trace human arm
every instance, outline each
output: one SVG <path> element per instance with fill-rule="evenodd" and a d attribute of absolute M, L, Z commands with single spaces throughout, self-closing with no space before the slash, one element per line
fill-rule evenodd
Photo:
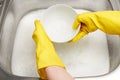
<path fill-rule="evenodd" d="M 36 57 L 37 69 L 39 74 L 41 78 L 47 80 L 45 79 L 52 80 L 58 80 L 62 79 L 60 80 L 66 80 L 64 79 L 69 80 L 73 80 L 71 76 L 66 72 L 65 67 L 62 61 L 57 54 L 51 41 L 45 32 L 43 27 L 39 20 L 36 20 L 35 23 L 35 29 L 33 33 L 33 37 L 32 35 L 34 42 L 35 40 L 36 46 Z M 56 72 L 57 71 L 59 72 Z M 64 76 L 65 75 L 67 76 Z"/>
<path fill-rule="evenodd" d="M 73 42 L 77 41 L 89 33 L 92 32 L 97 31 L 95 30 L 99 29 L 104 32 L 108 34 L 113 34 L 120 35 L 120 11 L 101 11 L 99 12 L 88 12 L 80 14 L 78 14 L 75 20 L 73 25 L 73 29 L 77 29 L 80 24 L 81 26 L 79 33 L 69 42 Z"/>
<path fill-rule="evenodd" d="M 52 66 L 50 67 L 49 67 L 45 69 L 48 80 L 74 80 L 70 74 L 64 69 L 60 67 L 56 66 Z"/>

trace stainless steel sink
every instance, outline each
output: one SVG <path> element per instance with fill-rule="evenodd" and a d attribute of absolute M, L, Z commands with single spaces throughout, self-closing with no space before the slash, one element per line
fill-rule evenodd
<path fill-rule="evenodd" d="M 39 80 L 39 78 L 35 77 L 25 77 L 14 75 L 13 74 L 11 68 L 11 59 L 13 51 L 13 48 L 15 36 L 18 26 L 19 23 L 22 17 L 26 14 L 32 11 L 40 9 L 45 9 L 52 5 L 57 4 L 67 4 L 71 6 L 76 9 L 84 9 L 92 11 L 112 10 L 113 10 L 113 5 L 111 5 L 112 3 L 108 0 L 0 0 L 0 34 L 0 80 Z M 98 77 L 101 77 L 107 75 L 109 75 L 111 73 L 119 66 L 120 62 L 120 38 L 119 36 L 107 35 L 107 39 L 109 52 L 110 58 L 110 70 L 108 74 L 102 75 Z M 9 13 L 13 16 L 11 17 L 8 18 L 10 19 L 6 19 L 6 18 Z M 82 78 L 76 78 L 77 80 Z M 93 77 L 97 77 L 99 76 L 95 76 Z M 113 0 L 112 0 L 110 1 L 115 1 Z M 114 8 L 115 10 L 115 7 Z M 5 24 L 6 23 L 8 24 Z"/>

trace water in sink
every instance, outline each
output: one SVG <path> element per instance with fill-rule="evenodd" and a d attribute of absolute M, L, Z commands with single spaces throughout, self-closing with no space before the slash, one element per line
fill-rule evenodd
<path fill-rule="evenodd" d="M 67 68 L 67 70 L 72 76 L 77 77 L 94 76 L 105 74 L 109 72 L 109 55 L 107 43 L 106 36 L 104 33 L 98 30 L 97 32 L 91 33 L 82 39 L 78 42 L 74 43 L 58 44 L 54 44 L 55 46 L 55 48 L 59 56 L 61 57 Z M 37 70 L 36 71 L 35 53 L 35 44 L 33 40 L 32 39 L 32 34 L 34 30 L 34 20 L 39 19 L 40 19 L 40 17 L 44 11 L 45 10 L 37 10 L 39 11 L 34 11 L 29 13 L 22 18 L 18 26 L 18 27 L 14 43 L 14 46 L 12 58 L 12 71 L 14 75 L 22 76 L 37 77 L 38 77 Z M 78 13 L 82 10 L 76 10 Z"/>

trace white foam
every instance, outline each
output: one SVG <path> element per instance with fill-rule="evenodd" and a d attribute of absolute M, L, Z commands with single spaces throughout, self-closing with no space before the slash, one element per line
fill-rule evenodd
<path fill-rule="evenodd" d="M 62 59 L 66 66 L 68 71 L 72 76 L 77 77 L 94 76 L 101 75 L 109 72 L 109 56 L 107 42 L 106 37 L 104 33 L 100 31 L 96 31 L 96 32 L 90 34 L 78 42 L 74 43 L 60 44 L 55 44 L 55 47 L 57 52 Z M 37 70 L 36 71 L 35 53 L 35 44 L 33 40 L 32 39 L 32 34 L 34 30 L 34 21 L 35 19 L 39 19 L 42 14 L 43 10 L 37 10 L 39 11 L 34 11 L 29 13 L 22 18 L 18 26 L 18 27 L 15 39 L 13 52 L 12 59 L 12 71 L 14 75 L 22 76 L 37 77 L 38 77 Z M 80 10 L 77 10 L 78 13 L 80 13 Z"/>

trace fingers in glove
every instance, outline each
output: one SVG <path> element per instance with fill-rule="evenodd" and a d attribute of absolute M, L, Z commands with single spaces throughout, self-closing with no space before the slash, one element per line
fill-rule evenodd
<path fill-rule="evenodd" d="M 33 40 L 35 36 L 36 37 L 38 38 L 36 39 L 44 40 L 48 40 L 46 39 L 50 40 L 45 31 L 43 27 L 43 26 L 39 20 L 35 20 L 34 25 L 35 23 L 35 30 L 33 34 Z"/>
<path fill-rule="evenodd" d="M 87 33 L 85 32 L 81 32 L 79 33 L 71 40 L 68 42 L 75 42 L 79 40 L 84 37 Z"/>
<path fill-rule="evenodd" d="M 77 15 L 76 18 L 74 21 L 73 26 L 72 25 L 73 30 L 75 30 L 79 27 L 80 23 Z"/>

